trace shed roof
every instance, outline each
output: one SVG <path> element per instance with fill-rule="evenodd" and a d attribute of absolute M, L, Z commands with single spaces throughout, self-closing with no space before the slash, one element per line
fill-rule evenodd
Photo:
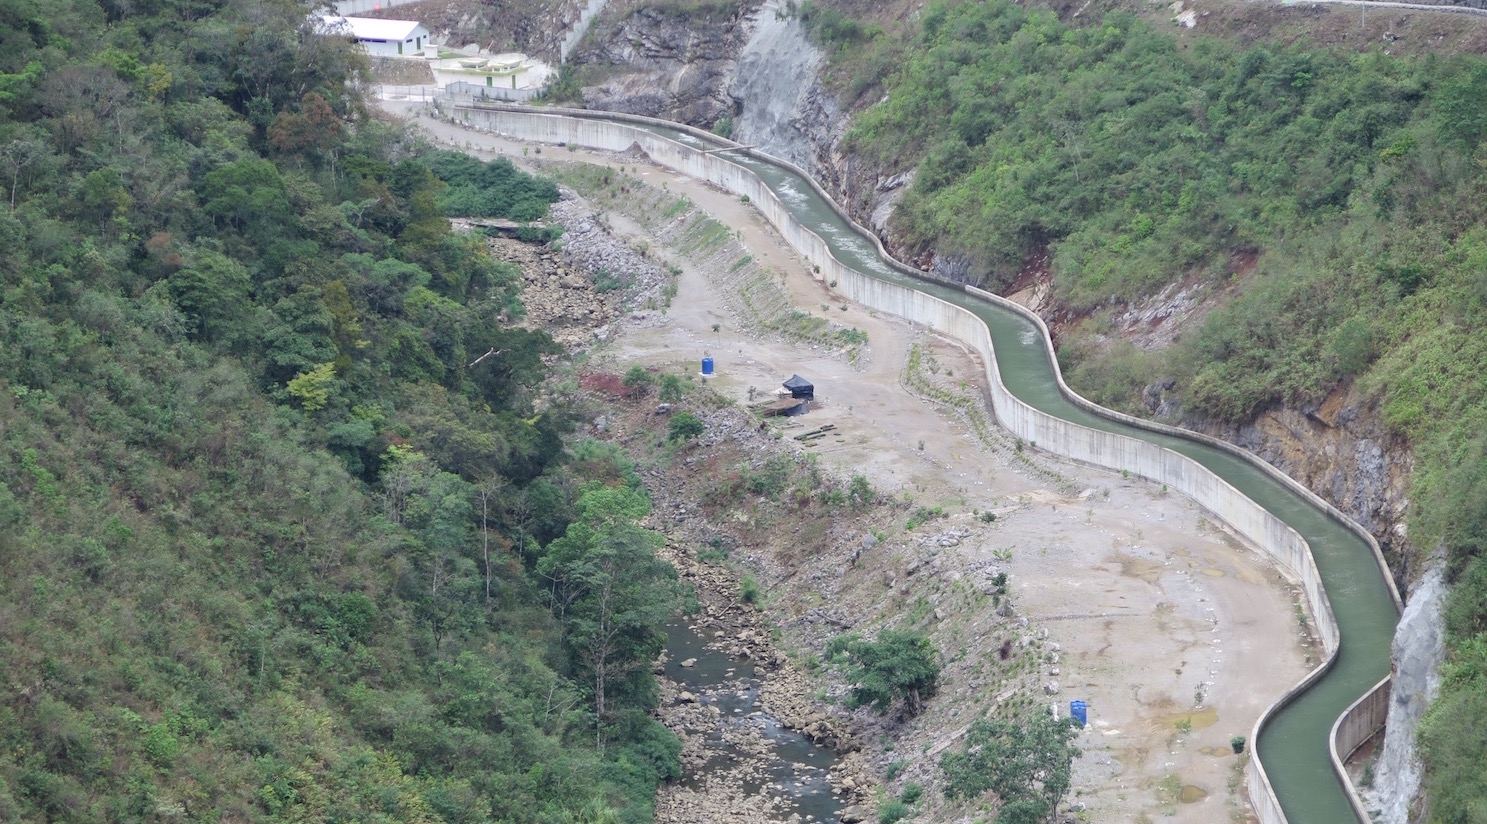
<path fill-rule="evenodd" d="M 792 390 L 799 389 L 813 389 L 813 384 L 797 374 L 793 374 L 790 379 L 786 380 L 783 384 L 784 387 Z"/>
<path fill-rule="evenodd" d="M 329 33 L 346 34 L 358 40 L 371 40 L 393 42 L 402 42 L 413 38 L 415 33 L 422 25 L 420 21 L 397 20 L 355 17 L 328 17 L 323 18 L 325 30 Z"/>

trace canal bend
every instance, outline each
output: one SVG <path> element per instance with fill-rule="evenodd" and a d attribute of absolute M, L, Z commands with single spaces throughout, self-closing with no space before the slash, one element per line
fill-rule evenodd
<path fill-rule="evenodd" d="M 1043 331 L 1018 312 L 983 300 L 956 288 L 908 276 L 880 256 L 877 244 L 825 202 L 817 189 L 797 172 L 757 152 L 728 151 L 723 156 L 757 174 L 804 226 L 821 237 L 841 263 L 866 275 L 917 290 L 969 310 L 984 321 L 990 330 L 996 362 L 1005 385 L 1012 394 L 1038 410 L 1077 424 L 1155 443 L 1194 459 L 1292 527 L 1308 542 L 1339 629 L 1340 648 L 1331 668 L 1295 698 L 1271 715 L 1256 743 L 1257 753 L 1288 821 L 1297 824 L 1354 824 L 1358 819 L 1331 764 L 1328 739 L 1333 722 L 1359 697 L 1390 673 L 1389 648 L 1398 615 L 1396 598 L 1371 546 L 1344 523 L 1244 458 L 1194 439 L 1149 430 L 1093 414 L 1065 397 Z M 692 147 L 730 145 L 678 129 L 618 117 L 616 121 Z M 590 111 L 582 116 L 608 120 Z"/>

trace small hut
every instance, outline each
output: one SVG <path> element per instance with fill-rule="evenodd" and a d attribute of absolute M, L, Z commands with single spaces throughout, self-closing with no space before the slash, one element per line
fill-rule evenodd
<path fill-rule="evenodd" d="M 793 374 L 791 378 L 785 381 L 782 385 L 784 389 L 789 391 L 790 396 L 794 399 L 807 400 L 813 400 L 814 396 L 814 385 L 797 374 Z"/>

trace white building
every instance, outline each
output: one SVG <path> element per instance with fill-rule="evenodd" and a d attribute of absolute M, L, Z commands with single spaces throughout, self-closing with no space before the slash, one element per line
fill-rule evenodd
<path fill-rule="evenodd" d="M 323 33 L 338 36 L 347 36 L 359 42 L 371 57 L 420 57 L 430 34 L 427 28 L 418 21 L 394 20 L 354 17 L 323 17 Z"/>

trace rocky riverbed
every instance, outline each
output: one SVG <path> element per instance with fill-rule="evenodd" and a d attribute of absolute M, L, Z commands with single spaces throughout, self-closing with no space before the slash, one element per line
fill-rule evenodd
<path fill-rule="evenodd" d="M 694 551 L 672 544 L 662 553 L 697 592 L 701 608 L 673 638 L 703 648 L 702 653 L 683 647 L 688 658 L 664 657 L 655 664 L 663 685 L 660 718 L 683 742 L 684 779 L 662 790 L 657 800 L 657 821 L 663 824 L 704 821 L 764 822 L 825 820 L 822 810 L 830 810 L 844 820 L 862 820 L 873 782 L 847 718 L 813 696 L 814 684 L 776 644 L 764 615 L 740 598 L 740 579 L 727 567 L 698 561 Z M 692 688 L 673 679 L 695 681 L 690 671 L 709 666 L 722 675 L 706 689 Z M 797 732 L 801 738 L 795 742 L 786 730 Z"/>
<path fill-rule="evenodd" d="M 565 229 L 561 238 L 552 244 L 524 241 L 513 237 L 488 236 L 487 244 L 494 258 L 519 267 L 523 281 L 521 297 L 526 313 L 521 325 L 548 331 L 555 340 L 574 351 L 609 339 L 621 326 L 648 326 L 664 322 L 660 309 L 671 274 L 664 267 L 618 237 L 583 200 L 565 192 L 564 198 L 551 207 L 551 220 Z M 455 220 L 456 228 L 471 228 L 471 221 Z"/>
<path fill-rule="evenodd" d="M 740 579 L 729 567 L 699 561 L 695 549 L 676 543 L 662 553 L 696 591 L 701 609 L 671 633 L 691 650 L 687 659 L 661 657 L 656 663 L 662 689 L 659 719 L 681 739 L 684 776 L 657 794 L 657 824 L 694 824 L 701 822 L 867 821 L 871 807 L 872 771 L 851 731 L 851 717 L 817 697 L 818 681 L 801 672 L 779 646 L 763 613 L 740 599 Z M 565 230 L 557 244 L 538 244 L 507 237 L 488 238 L 493 256 L 522 269 L 526 327 L 545 329 L 571 350 L 585 349 L 625 328 L 665 325 L 665 292 L 674 274 L 641 246 L 620 236 L 586 201 L 567 191 L 550 215 Z M 718 671 L 714 679 L 695 678 L 696 657 L 706 656 Z M 713 421 L 712 436 L 737 429 L 740 437 L 760 438 L 755 432 Z M 666 533 L 676 522 L 653 524 Z M 734 415 L 721 416 L 735 425 Z"/>

